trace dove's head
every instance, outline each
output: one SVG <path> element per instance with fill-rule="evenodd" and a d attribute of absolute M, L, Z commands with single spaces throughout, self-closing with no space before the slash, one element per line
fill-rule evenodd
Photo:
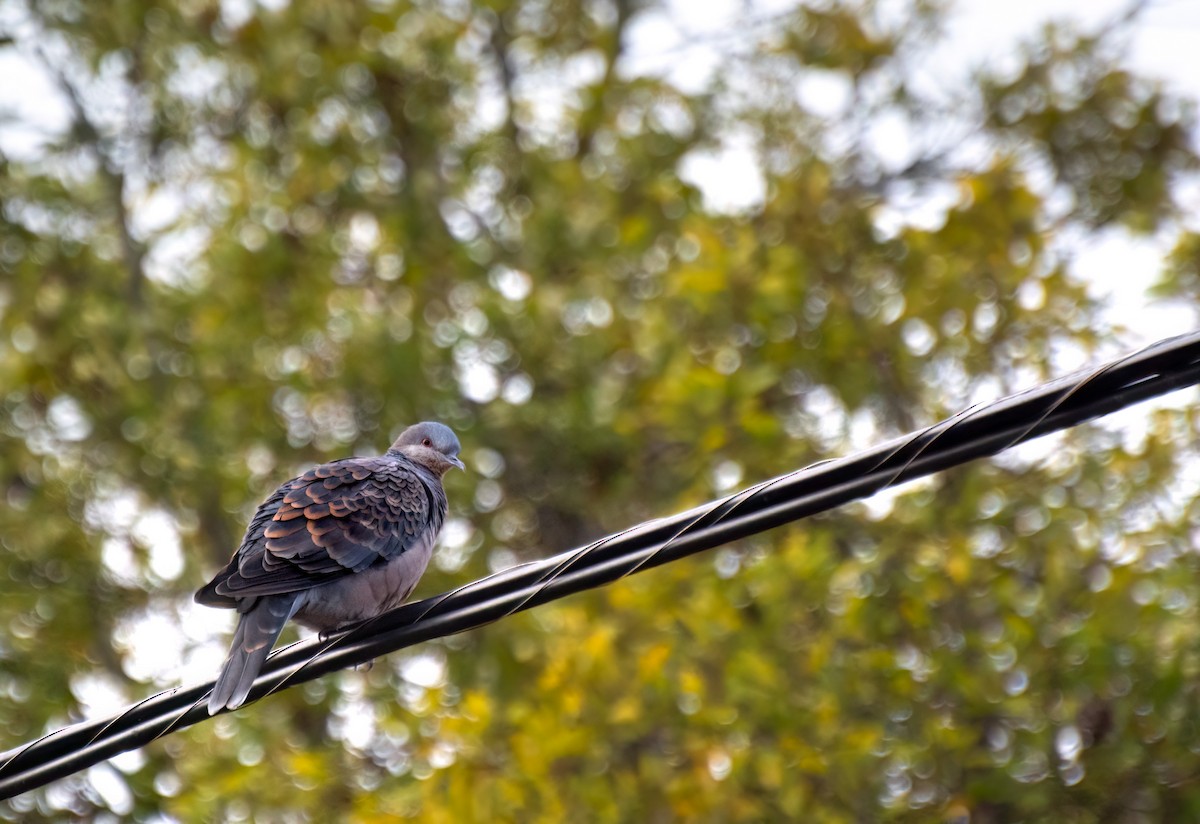
<path fill-rule="evenodd" d="M 465 469 L 464 465 L 458 456 L 461 448 L 458 438 L 450 428 L 438 422 L 422 422 L 409 427 L 403 431 L 389 451 L 403 454 L 411 460 L 431 470 L 440 477 L 453 467 Z"/>

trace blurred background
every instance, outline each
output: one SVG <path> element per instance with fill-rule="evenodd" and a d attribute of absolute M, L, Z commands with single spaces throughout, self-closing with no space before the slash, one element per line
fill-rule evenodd
<path fill-rule="evenodd" d="M 469 472 L 448 478 L 452 515 L 420 598 L 933 422 L 951 413 L 1197 325 L 1200 303 L 1200 191 L 1195 102 L 1200 16 L 1189 2 L 1055 4 L 1062 21 L 1048 24 L 1046 3 L 774 2 L 668 3 L 649 0 L 111 2 L 0 0 L 0 751 L 176 685 L 212 678 L 225 652 L 233 616 L 193 605 L 191 595 L 231 554 L 254 507 L 280 482 L 320 460 L 382 451 L 407 422 L 439 418 L 459 431 Z M 1194 447 L 1200 423 L 1192 390 L 807 521 L 291 690 L 0 805 L 3 820 L 678 821 L 1152 821 L 1200 818 L 1200 472 Z"/>

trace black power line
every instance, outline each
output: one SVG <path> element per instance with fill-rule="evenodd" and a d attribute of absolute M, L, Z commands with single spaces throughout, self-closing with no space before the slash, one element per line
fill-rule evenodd
<path fill-rule="evenodd" d="M 756 485 L 735 494 L 678 515 L 644 523 L 581 548 L 506 570 L 433 598 L 403 606 L 331 638 L 306 640 L 282 649 L 269 658 L 249 697 L 252 701 L 274 692 L 427 640 L 475 628 L 523 610 L 865 497 L 891 486 L 978 458 L 1176 389 L 1200 383 L 1200 332 L 1161 341 L 1129 356 L 960 413 L 928 428 L 845 458 L 823 462 Z M 207 718 L 205 703 L 212 682 L 159 693 L 107 719 L 81 723 L 55 732 L 0 756 L 0 800 L 33 789 Z"/>

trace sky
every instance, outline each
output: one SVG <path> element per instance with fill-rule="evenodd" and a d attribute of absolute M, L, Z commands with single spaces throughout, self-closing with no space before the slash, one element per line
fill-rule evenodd
<path fill-rule="evenodd" d="M 950 88 L 967 80 L 972 71 L 983 66 L 1017 68 L 1018 45 L 1035 37 L 1049 21 L 1071 20 L 1090 32 L 1119 17 L 1132 5 L 1128 0 L 958 0 L 946 21 L 947 37 L 930 50 L 919 72 L 923 82 L 933 88 Z M 1149 238 L 1135 238 L 1119 227 L 1085 238 L 1067 238 L 1073 274 L 1087 284 L 1092 295 L 1108 302 L 1110 319 L 1129 328 L 1132 334 L 1123 342 L 1129 349 L 1193 330 L 1195 314 L 1191 308 L 1150 300 L 1145 291 L 1156 279 L 1178 234 L 1170 230 Z M 721 66 L 719 49 L 703 45 L 714 38 L 720 47 L 722 34 L 735 19 L 766 20 L 793 5 L 782 0 L 754 0 L 748 13 L 742 0 L 669 0 L 670 14 L 643 15 L 629 38 L 633 61 L 640 71 L 661 72 L 682 87 L 696 87 Z M 1200 4 L 1191 0 L 1160 0 L 1148 3 L 1133 31 L 1128 54 L 1129 67 L 1161 82 L 1174 92 L 1200 102 Z M 749 153 L 736 144 L 720 155 L 691 160 L 684 174 L 703 189 L 711 207 L 732 211 L 754 206 L 766 189 Z M 1183 200 L 1193 216 L 1187 228 L 1200 231 L 1200 179 L 1183 188 Z M 923 203 L 904 218 L 934 223 L 953 202 Z M 823 99 L 831 112 L 837 111 L 841 92 L 835 83 L 811 89 L 810 105 Z M 884 129 L 878 144 L 896 151 L 899 165 L 907 144 L 903 134 Z M 1065 363 L 1065 370 L 1084 365 Z"/>
<path fill-rule="evenodd" d="M 984 65 L 1005 67 L 1016 60 L 1017 44 L 1033 37 L 1048 21 L 1069 19 L 1094 28 L 1123 14 L 1131 0 L 959 0 L 946 21 L 948 36 L 931 49 L 920 72 L 931 86 L 949 87 L 966 80 L 972 70 Z M 667 0 L 666 11 L 637 14 L 628 38 L 626 71 L 664 74 L 679 86 L 696 88 L 722 66 L 722 49 L 738 48 L 728 37 L 733 21 L 758 21 L 761 32 L 769 33 L 770 19 L 792 7 L 792 0 Z M 1072 272 L 1088 284 L 1094 296 L 1110 300 L 1114 319 L 1131 327 L 1134 334 L 1128 345 L 1134 346 L 1191 330 L 1194 314 L 1185 308 L 1158 305 L 1145 295 L 1175 239 L 1173 232 L 1136 240 L 1118 228 L 1072 246 Z M 1195 44 L 1200 36 L 1200 4 L 1190 0 L 1152 0 L 1141 14 L 1129 46 L 1129 63 L 1137 70 L 1165 82 L 1170 89 L 1200 101 L 1200 61 Z M 35 152 L 41 135 L 62 131 L 70 119 L 67 105 L 49 78 L 35 65 L 12 49 L 0 49 L 0 149 L 17 159 Z M 711 207 L 734 212 L 752 207 L 763 198 L 765 187 L 751 154 L 734 139 L 723 154 L 689 157 L 683 174 L 702 188 Z M 806 90 L 809 100 L 836 113 L 843 90 L 835 83 L 816 83 Z M 884 126 L 880 130 L 879 143 L 903 156 L 906 137 Z M 1185 188 L 1185 203 L 1194 206 L 1192 229 L 1200 229 L 1200 180 Z M 923 204 L 933 217 L 916 208 L 908 218 L 935 221 L 950 203 Z M 248 3 L 244 0 L 224 0 L 233 15 L 242 16 Z"/>
<path fill-rule="evenodd" d="M 1114 229 L 1077 247 L 1072 272 L 1089 284 L 1095 296 L 1107 296 L 1116 318 L 1130 325 L 1137 338 L 1130 345 L 1143 345 L 1168 336 L 1193 331 L 1194 313 L 1184 307 L 1166 307 L 1147 298 L 1145 290 L 1156 278 L 1175 239 L 1174 231 L 1157 238 L 1134 240 L 1122 229 Z M 1030 37 L 1049 20 L 1070 18 L 1095 27 L 1120 16 L 1132 4 L 1126 0 L 964 0 L 950 25 L 951 35 L 934 60 L 958 68 L 985 61 L 993 66 L 1013 59 L 1014 44 Z M 1163 81 L 1170 90 L 1200 102 L 1200 4 L 1190 0 L 1161 0 L 1149 3 L 1135 29 L 1130 45 L 1129 65 L 1139 72 Z M 1194 218 L 1189 228 L 1200 231 L 1200 181 L 1193 181 L 1183 196 Z"/>
<path fill-rule="evenodd" d="M 1032 38 L 1048 20 L 1069 18 L 1093 28 L 1119 15 L 1129 3 L 1116 0 L 961 0 L 947 22 L 949 37 L 927 53 L 921 70 L 926 83 L 951 85 L 966 81 L 971 71 L 983 65 L 1011 65 L 1019 42 Z M 771 18 L 793 4 L 777 0 L 739 0 L 668 0 L 668 12 L 639 14 L 629 35 L 627 72 L 665 74 L 680 86 L 694 88 L 722 66 L 722 49 L 733 47 L 725 36 L 734 21 L 761 20 L 765 31 Z M 1109 299 L 1111 318 L 1132 328 L 1130 348 L 1191 330 L 1194 313 L 1186 308 L 1157 305 L 1144 292 L 1155 279 L 1174 240 L 1174 233 L 1135 240 L 1119 228 L 1074 241 L 1072 270 L 1097 297 Z M 157 615 L 126 631 L 140 643 L 131 645 L 131 674 L 167 683 L 199 681 L 213 674 L 224 654 L 225 635 L 232 626 L 232 615 L 218 615 L 190 604 L 179 605 L 174 629 L 164 629 Z M 1165 82 L 1173 90 L 1200 101 L 1200 3 L 1193 0 L 1158 0 L 1144 10 L 1130 43 L 1129 62 L 1134 69 Z M 68 107 L 51 81 L 36 66 L 10 48 L 0 52 L 0 150 L 19 159 L 35 153 L 41 135 L 62 131 L 69 121 Z M 750 208 L 763 197 L 765 189 L 747 147 L 732 141 L 725 153 L 692 158 L 685 173 L 701 187 L 710 206 L 730 212 Z M 178 540 L 167 540 L 171 531 L 158 522 L 141 523 L 150 515 L 132 513 L 129 529 L 155 530 L 161 571 L 167 578 L 179 574 Z M 129 699 L 115 685 L 80 684 L 77 692 L 92 714 L 114 709 Z M 836 83 L 816 84 L 804 91 L 816 103 L 836 113 L 842 92 Z M 1200 181 L 1185 188 L 1185 203 L 1192 205 L 1190 229 L 1200 230 Z M 950 203 L 926 204 L 900 219 L 934 220 Z M 106 564 L 122 566 L 121 545 L 106 546 Z M 905 136 L 885 133 L 880 138 L 902 153 Z M 145 644 L 149 631 L 170 636 Z M 1126 424 L 1145 417 L 1145 410 L 1134 410 Z M 176 635 L 186 627 L 204 627 L 183 638 Z M 161 650 L 173 650 L 176 654 L 163 657 Z"/>

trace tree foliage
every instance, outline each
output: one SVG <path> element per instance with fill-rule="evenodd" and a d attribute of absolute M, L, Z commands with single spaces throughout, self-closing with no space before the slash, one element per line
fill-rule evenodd
<path fill-rule="evenodd" d="M 0 695 L 0 724 L 13 747 L 98 706 L 172 685 L 191 661 L 217 659 L 228 617 L 190 605 L 190 592 L 229 556 L 252 509 L 278 482 L 317 460 L 382 449 L 406 422 L 436 417 L 459 430 L 472 474 L 449 480 L 453 519 L 437 562 L 417 591 L 426 596 L 522 559 L 540 557 L 815 460 L 842 454 L 1121 348 L 1121 330 L 1069 267 L 1064 238 L 1091 238 L 1108 227 L 1165 234 L 1179 229 L 1178 183 L 1196 169 L 1194 109 L 1116 59 L 1120 27 L 1091 36 L 1054 28 L 1029 46 L 1018 72 L 984 72 L 953 94 L 934 94 L 915 69 L 945 10 L 924 0 L 883 11 L 873 2 L 807 5 L 734 27 L 720 70 L 701 78 L 633 70 L 630 30 L 662 10 L 649 0 L 221 4 L 4 0 L 7 42 L 50 72 L 70 113 L 70 128 L 0 167 Z M 0 817 L 349 820 L 418 816 L 423 820 L 988 821 L 1182 820 L 1200 816 L 1195 461 L 1196 411 L 1167 406 L 953 472 L 894 496 L 762 536 L 294 690 L 8 803 Z M 711 206 L 690 168 L 727 159 L 730 145 L 750 155 L 765 187 L 762 202 L 734 213 Z M 1161 297 L 1197 300 L 1197 239 L 1185 232 L 1156 289 Z M 835 116 L 804 92 L 811 80 L 839 90 Z M 903 160 L 877 136 L 884 121 L 906 134 Z"/>

